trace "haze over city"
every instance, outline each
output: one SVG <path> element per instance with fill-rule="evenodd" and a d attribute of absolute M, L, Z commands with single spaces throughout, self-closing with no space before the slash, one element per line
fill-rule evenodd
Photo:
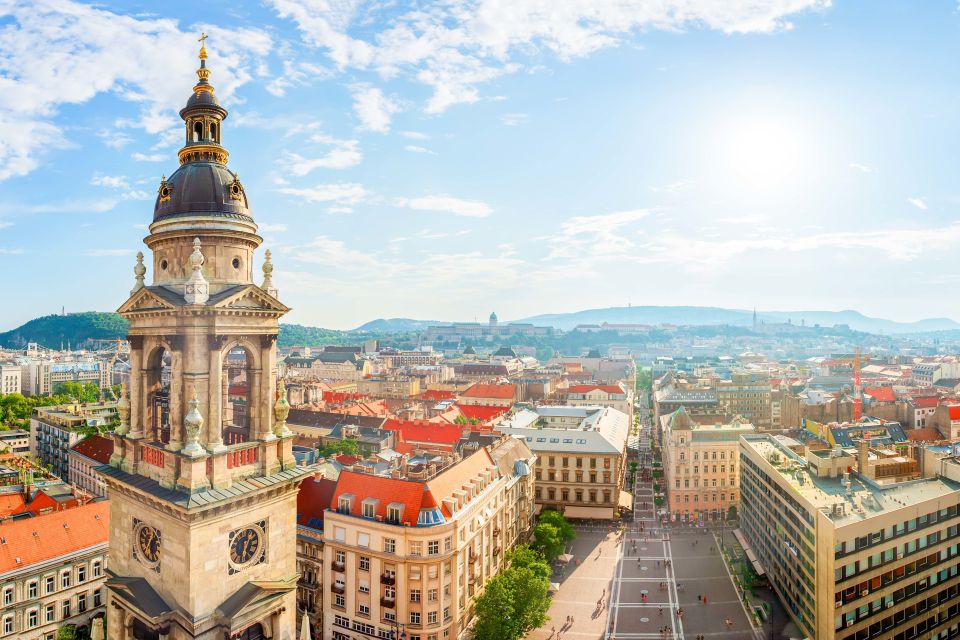
<path fill-rule="evenodd" d="M 7 3 L 1 39 L 0 266 L 8 274 L 4 330 L 46 313 L 117 308 L 162 177 L 180 140 L 178 107 L 195 65 L 191 46 L 205 29 L 221 102 L 230 110 L 224 139 L 251 194 L 251 207 L 276 264 L 275 278 L 293 311 L 285 321 L 350 329 L 376 317 L 482 321 L 494 308 L 503 319 L 597 307 L 636 305 L 711 305 L 744 309 L 851 309 L 894 320 L 960 316 L 960 301 L 944 294 L 959 282 L 952 255 L 959 236 L 956 144 L 960 131 L 958 8 L 956 2 L 711 2 L 545 5 L 524 2 L 429 5 L 420 13 L 408 4 L 271 2 L 259 4 L 169 2 Z"/>

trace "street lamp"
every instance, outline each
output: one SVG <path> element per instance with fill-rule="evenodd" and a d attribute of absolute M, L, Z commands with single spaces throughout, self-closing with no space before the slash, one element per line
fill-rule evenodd
<path fill-rule="evenodd" d="M 390 640 L 406 640 L 407 635 L 404 629 L 404 625 L 399 623 L 395 618 L 393 621 L 393 627 L 394 627 L 391 631 Z"/>

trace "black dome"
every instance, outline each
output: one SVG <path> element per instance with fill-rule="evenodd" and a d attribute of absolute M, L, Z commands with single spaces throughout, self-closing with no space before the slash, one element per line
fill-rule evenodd
<path fill-rule="evenodd" d="M 169 200 L 161 203 L 162 194 L 158 193 L 154 214 L 153 221 L 179 216 L 204 215 L 214 217 L 252 219 L 245 191 L 242 187 L 235 191 L 236 177 L 226 166 L 213 162 L 187 162 L 166 180 Z"/>
<path fill-rule="evenodd" d="M 189 98 L 186 104 L 185 109 L 198 106 L 206 106 L 219 107 L 219 103 L 216 97 L 212 91 L 195 91 Z"/>

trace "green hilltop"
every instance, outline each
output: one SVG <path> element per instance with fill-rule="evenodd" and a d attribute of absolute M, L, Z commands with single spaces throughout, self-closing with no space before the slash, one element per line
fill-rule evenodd
<path fill-rule="evenodd" d="M 23 348 L 31 341 L 47 348 L 56 349 L 69 345 L 74 348 L 95 348 L 103 345 L 96 340 L 110 340 L 127 337 L 127 322 L 118 314 L 110 312 L 83 312 L 60 315 L 51 315 L 33 319 L 19 327 L 0 334 L 0 346 L 10 348 Z M 294 324 L 281 324 L 278 342 L 279 346 L 317 346 L 325 344 L 339 344 L 354 343 L 370 337 L 380 337 L 379 334 L 360 336 L 348 332 Z"/>

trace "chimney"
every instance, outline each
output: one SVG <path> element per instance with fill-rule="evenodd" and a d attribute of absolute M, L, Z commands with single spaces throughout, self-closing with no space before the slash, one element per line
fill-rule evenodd
<path fill-rule="evenodd" d="M 866 477 L 868 468 L 868 462 L 869 442 L 865 439 L 858 440 L 858 452 L 857 469 L 859 475 Z"/>

